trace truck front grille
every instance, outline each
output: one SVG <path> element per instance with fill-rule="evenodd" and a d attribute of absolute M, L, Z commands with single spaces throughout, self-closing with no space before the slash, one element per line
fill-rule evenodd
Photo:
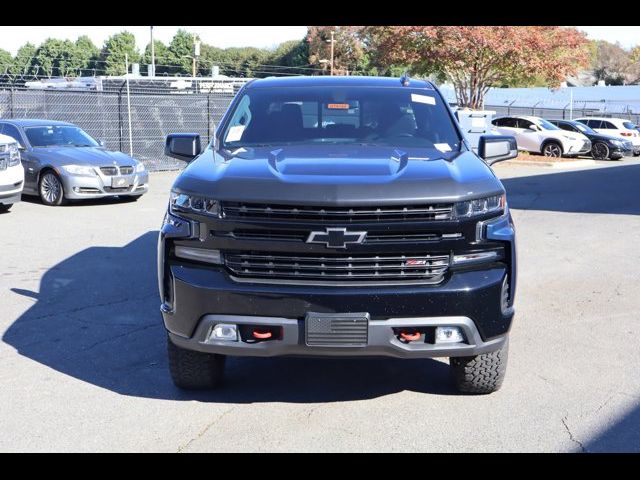
<path fill-rule="evenodd" d="M 416 230 L 414 231 L 368 231 L 364 244 L 381 243 L 399 243 L 432 242 L 441 241 L 447 239 L 456 239 L 463 238 L 463 233 L 452 233 L 442 234 L 438 232 L 425 232 Z M 279 241 L 296 242 L 305 242 L 309 236 L 309 230 L 253 230 L 239 229 L 232 232 L 220 232 L 212 231 L 212 235 L 219 237 L 228 237 L 239 240 Z"/>
<path fill-rule="evenodd" d="M 408 206 L 366 207 L 359 206 L 353 207 L 335 207 L 301 206 L 250 204 L 230 202 L 225 202 L 222 206 L 223 217 L 231 219 L 248 220 L 278 220 L 307 222 L 328 222 L 393 221 L 412 221 L 451 220 L 453 204 L 412 205 Z"/>
<path fill-rule="evenodd" d="M 266 253 L 226 253 L 225 258 L 226 267 L 237 277 L 322 281 L 328 280 L 349 282 L 362 281 L 377 281 L 418 280 L 422 283 L 439 283 L 448 269 L 450 258 L 448 254 L 375 256 L 367 255 L 318 256 L 310 255 L 289 256 L 285 255 L 273 255 Z"/>

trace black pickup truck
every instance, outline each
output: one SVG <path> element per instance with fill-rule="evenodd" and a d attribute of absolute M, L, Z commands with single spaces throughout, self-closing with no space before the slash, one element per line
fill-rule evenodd
<path fill-rule="evenodd" d="M 513 136 L 482 136 L 476 153 L 470 148 L 441 92 L 429 81 L 405 78 L 341 77 L 296 77 L 259 79 L 246 84 L 232 102 L 210 142 L 204 147 L 198 134 L 171 134 L 166 138 L 165 154 L 190 162 L 175 181 L 159 239 L 158 266 L 162 313 L 167 331 L 170 369 L 175 385 L 184 388 L 215 388 L 222 378 L 226 356 L 385 356 L 403 358 L 449 357 L 456 388 L 465 393 L 489 393 L 500 388 L 505 373 L 516 280 L 515 234 L 503 186 L 488 165 L 517 156 L 517 145 Z"/>

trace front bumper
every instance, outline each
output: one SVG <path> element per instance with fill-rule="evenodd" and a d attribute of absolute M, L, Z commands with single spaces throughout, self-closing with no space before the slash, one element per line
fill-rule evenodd
<path fill-rule="evenodd" d="M 142 195 L 148 192 L 148 174 L 146 171 L 141 173 L 136 173 L 122 177 L 126 182 L 126 186 L 121 188 L 113 188 L 111 185 L 111 177 L 103 175 L 87 176 L 73 176 L 62 172 L 61 178 L 65 189 L 65 196 L 69 199 L 91 199 L 116 196 L 137 196 Z"/>
<path fill-rule="evenodd" d="M 165 326 L 174 344 L 189 349 L 232 355 L 346 355 L 413 357 L 466 356 L 499 349 L 510 328 L 514 315 L 512 307 L 516 284 L 515 230 L 507 214 L 496 219 L 478 222 L 476 228 L 481 236 L 491 242 L 501 242 L 507 255 L 503 260 L 461 269 L 451 269 L 441 283 L 436 285 L 418 284 L 375 285 L 359 286 L 344 284 L 340 286 L 288 284 L 278 282 L 258 283 L 249 280 L 235 281 L 225 267 L 200 263 L 169 256 L 166 243 L 191 235 L 188 223 L 175 217 L 176 222 L 165 222 L 159 235 L 158 254 L 159 288 L 162 300 L 161 310 Z M 336 314 L 359 312 L 367 314 L 369 321 L 369 341 L 364 347 L 326 347 L 308 346 L 305 342 L 305 318 L 309 312 Z M 285 332 L 281 340 L 254 344 L 241 341 L 233 345 L 206 342 L 206 337 L 212 325 L 220 322 L 221 316 L 232 316 L 235 324 L 264 324 L 281 326 Z M 468 339 L 465 344 L 447 345 L 403 344 L 394 336 L 393 327 L 460 325 Z M 501 303 L 504 278 L 508 276 L 509 294 L 508 308 L 504 312 Z"/>
<path fill-rule="evenodd" d="M 497 350 L 503 346 L 507 337 L 506 333 L 487 341 L 482 339 L 473 321 L 465 316 L 450 317 L 391 318 L 384 320 L 370 320 L 368 326 L 368 341 L 365 347 L 307 346 L 304 340 L 304 320 L 276 317 L 249 317 L 233 315 L 206 315 L 199 323 L 193 336 L 189 339 L 169 332 L 170 339 L 173 343 L 185 349 L 236 356 L 256 356 L 260 357 L 285 356 L 381 356 L 401 358 L 422 358 L 472 356 Z M 207 340 L 210 331 L 217 323 L 244 325 L 278 327 L 282 328 L 282 337 L 274 340 L 251 343 L 240 341 Z M 399 340 L 394 330 L 398 328 L 426 328 L 439 326 L 457 326 L 464 332 L 465 343 L 443 344 L 429 343 L 425 341 L 406 343 Z"/>
<path fill-rule="evenodd" d="M 24 185 L 24 168 L 19 163 L 18 165 L 10 167 L 4 170 L 0 171 L 0 204 L 9 205 L 20 201 Z"/>

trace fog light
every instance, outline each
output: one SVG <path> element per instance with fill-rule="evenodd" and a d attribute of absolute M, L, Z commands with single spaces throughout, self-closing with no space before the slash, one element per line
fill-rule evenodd
<path fill-rule="evenodd" d="M 435 343 L 457 343 L 464 342 L 464 335 L 459 327 L 449 326 L 443 327 L 437 327 L 435 331 Z"/>
<path fill-rule="evenodd" d="M 177 257 L 209 263 L 218 264 L 222 264 L 222 256 L 220 250 L 187 247 L 181 246 L 175 246 L 175 254 Z"/>
<path fill-rule="evenodd" d="M 218 324 L 213 327 L 207 340 L 207 342 L 216 340 L 229 341 L 238 341 L 237 326 L 233 324 Z"/>

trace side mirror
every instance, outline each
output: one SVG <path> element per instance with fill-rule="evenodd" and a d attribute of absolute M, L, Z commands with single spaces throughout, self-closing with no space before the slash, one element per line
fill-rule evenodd
<path fill-rule="evenodd" d="M 99 146 L 101 147 L 105 147 L 106 143 L 103 139 L 99 139 L 98 142 Z"/>
<path fill-rule="evenodd" d="M 188 162 L 190 162 L 202 152 L 200 135 L 195 133 L 176 133 L 174 134 L 169 134 L 166 139 L 164 152 L 167 156 Z"/>
<path fill-rule="evenodd" d="M 535 132 L 540 130 L 540 129 L 537 125 L 533 124 L 527 129 L 534 131 Z"/>
<path fill-rule="evenodd" d="M 518 154 L 516 138 L 512 136 L 494 135 L 487 135 L 479 137 L 478 151 L 478 155 L 489 165 L 502 161 L 517 157 Z"/>

